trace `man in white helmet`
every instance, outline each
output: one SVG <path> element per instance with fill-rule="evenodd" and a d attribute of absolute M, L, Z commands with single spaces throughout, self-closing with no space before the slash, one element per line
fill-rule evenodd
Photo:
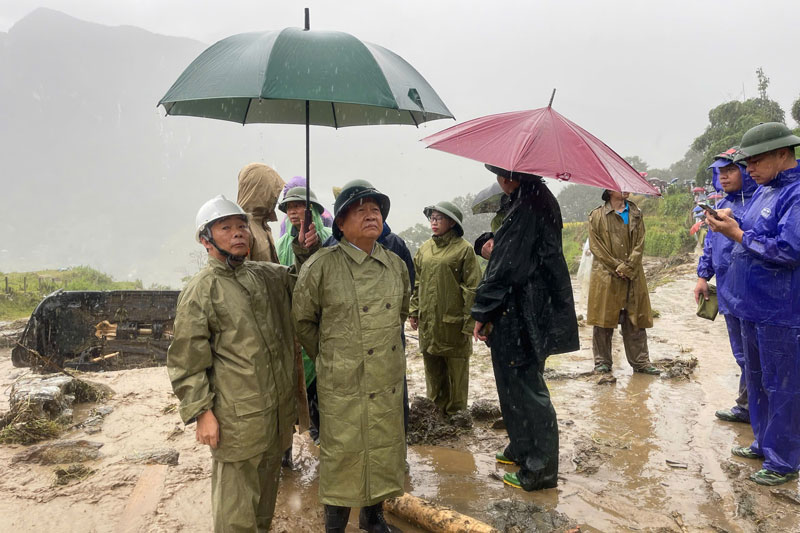
<path fill-rule="evenodd" d="M 180 415 L 185 423 L 197 422 L 196 441 L 210 446 L 212 457 L 212 511 L 215 532 L 267 531 L 271 524 L 277 493 L 281 456 L 291 441 L 296 412 L 294 397 L 295 371 L 291 298 L 297 267 L 245 260 L 249 252 L 250 235 L 247 215 L 237 204 L 220 195 L 207 202 L 198 210 L 196 238 L 208 251 L 208 265 L 192 278 L 179 296 L 174 326 L 174 339 L 168 351 L 167 365 L 174 392 L 180 400 Z M 294 251 L 298 262 L 303 262 L 320 244 L 313 227 L 300 230 Z"/>

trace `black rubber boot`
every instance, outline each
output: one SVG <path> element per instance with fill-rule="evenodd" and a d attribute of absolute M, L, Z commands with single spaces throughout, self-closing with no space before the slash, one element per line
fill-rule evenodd
<path fill-rule="evenodd" d="M 359 528 L 368 533 L 403 533 L 400 529 L 390 525 L 386 522 L 383 514 L 382 505 L 383 501 L 377 504 L 362 508 L 359 515 Z"/>
<path fill-rule="evenodd" d="M 345 507 L 329 505 L 324 505 L 325 519 L 325 533 L 344 533 L 349 519 L 350 509 L 349 507 Z"/>

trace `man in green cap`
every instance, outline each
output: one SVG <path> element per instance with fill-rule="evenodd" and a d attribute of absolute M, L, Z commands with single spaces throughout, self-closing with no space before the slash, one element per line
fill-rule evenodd
<path fill-rule="evenodd" d="M 474 321 L 470 314 L 476 288 L 481 279 L 481 270 L 471 245 L 463 239 L 462 212 L 451 202 L 443 201 L 422 210 L 430 223 L 432 237 L 423 243 L 417 252 L 414 259 L 416 278 L 410 309 L 409 323 L 413 329 L 419 328 L 420 349 L 423 355 L 428 396 L 446 416 L 451 416 L 467 408 L 469 381 L 469 358 L 472 353 L 472 336 Z"/>
<path fill-rule="evenodd" d="M 408 271 L 402 260 L 378 243 L 390 205 L 389 198 L 362 179 L 345 184 L 335 203 L 333 233 L 340 243 L 316 253 L 302 268 L 294 294 L 293 314 L 299 339 L 316 365 L 320 415 L 320 500 L 324 504 L 326 533 L 344 533 L 351 507 L 361 507 L 359 527 L 371 533 L 398 531 L 386 523 L 382 510 L 383 500 L 403 494 L 404 481 L 405 435 L 403 425 L 403 390 L 405 358 L 402 342 L 403 324 L 408 314 L 410 291 Z"/>
<path fill-rule="evenodd" d="M 295 375 L 291 296 L 294 283 L 292 269 L 271 263 L 247 261 L 251 237 L 246 213 L 240 206 L 220 195 L 206 202 L 197 213 L 195 238 L 208 252 L 208 265 L 192 278 L 179 296 L 174 325 L 174 338 L 168 350 L 167 369 L 175 394 L 180 400 L 180 416 L 186 424 L 197 421 L 196 440 L 212 449 L 212 511 L 215 532 L 267 532 L 270 526 L 277 494 L 281 455 L 291 441 L 296 412 L 294 393 Z M 295 252 L 301 261 L 320 245 L 316 233 L 301 231 L 295 245 Z"/>
<path fill-rule="evenodd" d="M 732 455 L 763 459 L 762 469 L 751 475 L 750 479 L 761 485 L 778 485 L 798 478 L 800 467 L 800 329 L 800 171 L 794 149 L 800 141 L 784 124 L 772 122 L 760 124 L 748 130 L 742 138 L 740 153 L 734 160 L 746 163 L 746 170 L 759 186 L 746 208 L 737 218 L 731 209 L 721 209 L 716 216 L 706 217 L 710 228 L 735 242 L 726 276 L 730 294 L 729 312 L 740 319 L 746 369 L 750 420 L 755 438 L 751 446 L 734 446 Z"/>

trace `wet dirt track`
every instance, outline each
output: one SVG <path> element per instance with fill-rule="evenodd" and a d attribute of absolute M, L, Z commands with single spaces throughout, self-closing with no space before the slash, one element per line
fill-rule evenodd
<path fill-rule="evenodd" d="M 482 421 L 458 439 L 435 446 L 411 446 L 407 457 L 412 468 L 406 482 L 409 492 L 489 522 L 493 517 L 488 508 L 493 501 L 509 499 L 531 502 L 569 516 L 584 531 L 800 531 L 800 506 L 746 480 L 760 463 L 730 456 L 730 446 L 748 444 L 753 437 L 749 426 L 716 421 L 714 410 L 733 405 L 739 371 L 728 349 L 724 320 L 710 322 L 693 316 L 691 268 L 682 268 L 671 275 L 677 280 L 663 285 L 650 294 L 654 308 L 661 314 L 649 332 L 651 360 L 697 357 L 699 362 L 690 379 L 667 379 L 632 373 L 621 350 L 621 339 L 614 335 L 614 383 L 600 385 L 591 371 L 591 328 L 581 327 L 581 351 L 552 357 L 548 361 L 548 384 L 559 419 L 561 447 L 559 488 L 533 493 L 507 488 L 491 474 L 506 468 L 495 464 L 492 456 L 505 445 L 505 433 Z M 139 531 L 210 531 L 210 463 L 207 451 L 194 442 L 193 426 L 177 432 L 178 415 L 167 408 L 175 403 L 163 367 L 91 375 L 91 379 L 111 386 L 118 393 L 106 403 L 115 409 L 104 421 L 101 433 L 86 436 L 79 428 L 64 438 L 82 438 L 103 443 L 103 457 L 89 465 L 98 472 L 81 482 L 54 488 L 52 467 L 15 463 L 9 459 L 23 447 L 0 446 L 0 531 L 38 531 L 57 520 L 62 531 L 115 531 L 137 483 L 148 467 L 126 463 L 122 458 L 131 452 L 162 446 L 175 447 L 181 454 L 179 465 L 168 468 L 156 505 Z M 273 531 L 322 531 L 322 510 L 316 499 L 317 450 L 307 438 L 295 436 L 295 470 L 283 475 Z M 477 343 L 471 366 L 470 403 L 478 399 L 497 400 L 488 351 Z M 408 351 L 409 394 L 425 394 L 422 358 L 414 353 L 413 338 Z M 7 408 L 7 386 L 24 371 L 11 367 L 7 348 L 0 351 L 0 411 Z M 348 531 L 357 531 L 357 511 L 352 512 Z M 420 531 L 391 517 L 404 531 Z M 797 482 L 780 487 L 797 495 Z M 669 467 L 668 459 L 686 468 Z"/>

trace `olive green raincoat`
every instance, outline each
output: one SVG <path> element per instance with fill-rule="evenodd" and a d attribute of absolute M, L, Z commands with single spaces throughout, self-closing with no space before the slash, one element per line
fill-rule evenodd
<path fill-rule="evenodd" d="M 174 327 L 174 338 L 168 350 L 167 367 L 174 391 L 180 400 L 180 416 L 187 424 L 203 411 L 211 409 L 218 421 L 220 434 L 219 447 L 211 453 L 215 460 L 225 462 L 242 461 L 271 449 L 281 454 L 290 445 L 296 413 L 294 390 L 295 379 L 293 325 L 289 311 L 294 280 L 287 267 L 258 262 L 245 262 L 234 270 L 210 256 L 207 266 L 193 278 L 179 296 Z"/>
<path fill-rule="evenodd" d="M 645 238 L 645 228 L 642 213 L 634 203 L 628 200 L 629 210 L 629 225 L 625 224 L 608 202 L 592 211 L 589 216 L 590 234 L 590 249 L 594 257 L 591 274 L 587 318 L 587 324 L 607 328 L 615 328 L 619 322 L 620 311 L 625 308 L 633 325 L 638 328 L 649 328 L 653 326 L 653 322 L 648 290 L 642 263 Z M 617 270 L 630 279 L 622 279 L 616 274 Z"/>
<path fill-rule="evenodd" d="M 241 170 L 238 177 L 238 195 L 237 202 L 251 217 L 250 223 L 251 239 L 249 260 L 279 263 L 275 243 L 268 223 L 277 221 L 275 209 L 277 202 L 285 183 L 276 171 L 266 165 L 259 163 L 251 163 Z"/>
<path fill-rule="evenodd" d="M 472 335 L 475 321 L 470 315 L 476 289 L 481 279 L 481 270 L 472 246 L 452 230 L 441 236 L 434 236 L 422 244 L 414 258 L 416 275 L 414 291 L 410 304 L 410 316 L 418 318 L 420 349 L 424 354 L 451 357 L 469 357 L 472 352 Z"/>
<path fill-rule="evenodd" d="M 398 256 L 376 243 L 370 256 L 343 239 L 340 244 L 318 251 L 301 269 L 294 295 L 294 314 L 297 336 L 316 364 L 320 417 L 320 499 L 323 504 L 350 507 L 369 506 L 403 493 L 404 479 L 405 437 L 403 422 L 403 392 L 405 361 L 402 339 L 403 323 L 407 317 L 410 294 L 408 268 Z"/>

